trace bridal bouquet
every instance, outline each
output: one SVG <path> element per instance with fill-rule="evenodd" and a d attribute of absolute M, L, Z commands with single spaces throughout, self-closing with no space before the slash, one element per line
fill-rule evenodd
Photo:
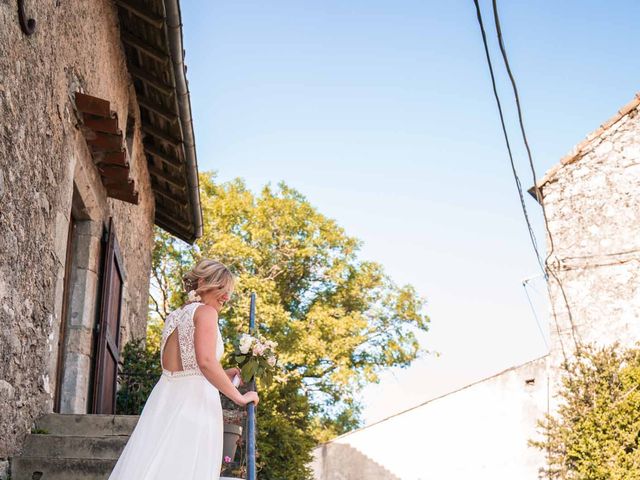
<path fill-rule="evenodd" d="M 241 375 L 244 382 L 249 382 L 253 376 L 268 385 L 273 381 L 273 370 L 277 362 L 276 350 L 277 342 L 271 341 L 260 335 L 256 336 L 246 334 L 242 334 L 238 342 L 234 356 L 235 360 L 241 370 Z"/>

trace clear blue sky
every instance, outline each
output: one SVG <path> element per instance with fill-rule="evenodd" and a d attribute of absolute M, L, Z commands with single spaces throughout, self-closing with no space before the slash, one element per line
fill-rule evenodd
<path fill-rule="evenodd" d="M 252 189 L 283 180 L 303 193 L 320 210 L 365 242 L 361 257 L 381 262 L 397 283 L 412 283 L 427 300 L 433 330 L 423 338 L 426 346 L 442 353 L 441 357 L 418 361 L 411 368 L 384 374 L 382 384 L 365 390 L 365 420 L 371 421 L 467 383 L 544 354 L 546 348 L 521 285 L 522 279 L 539 274 L 527 235 L 499 126 L 472 1 L 299 1 L 186 0 L 182 2 L 186 52 L 200 170 L 218 170 L 220 182 L 242 176 Z M 640 66 L 636 53 L 640 44 L 640 2 L 530 1 L 502 0 L 500 8 L 504 37 L 520 90 L 525 119 L 539 176 L 640 90 Z M 509 90 L 502 67 L 498 69 L 515 141 L 516 123 Z M 517 159 L 526 189 L 532 184 L 521 143 L 517 142 Z M 482 1 L 489 37 L 494 38 L 489 1 Z M 542 296 L 531 291 L 543 324 L 547 321 Z M 544 244 L 537 203 L 526 200 L 535 215 L 540 242 Z M 495 41 L 491 42 L 495 65 L 500 65 Z M 539 279 L 532 284 L 541 293 L 544 287 Z"/>

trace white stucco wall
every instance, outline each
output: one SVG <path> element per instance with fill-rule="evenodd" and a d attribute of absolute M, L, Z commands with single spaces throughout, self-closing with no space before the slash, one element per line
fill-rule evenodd
<path fill-rule="evenodd" d="M 404 480 L 470 480 L 538 480 L 538 470 L 544 463 L 544 455 L 527 444 L 528 439 L 536 437 L 536 420 L 542 417 L 547 410 L 547 382 L 546 365 L 548 356 L 514 368 L 369 426 L 346 434 L 316 448 L 312 465 L 316 480 L 372 480 L 398 478 Z M 363 476 L 362 471 L 383 472 L 368 463 L 377 463 L 389 472 L 385 473 L 373 473 Z"/>

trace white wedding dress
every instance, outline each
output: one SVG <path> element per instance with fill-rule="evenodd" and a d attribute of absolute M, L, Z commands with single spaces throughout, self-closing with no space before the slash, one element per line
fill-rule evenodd
<path fill-rule="evenodd" d="M 161 357 L 167 340 L 176 328 L 183 371 L 171 373 L 163 368 L 162 376 L 154 387 L 145 405 L 138 422 L 108 480 L 214 480 L 219 478 L 222 460 L 223 418 L 219 391 L 203 376 L 196 362 L 194 343 L 194 311 L 203 303 L 195 302 L 184 305 L 167 316 L 162 334 Z M 218 327 L 218 339 L 216 347 L 216 355 L 219 361 L 223 353 L 224 344 Z"/>

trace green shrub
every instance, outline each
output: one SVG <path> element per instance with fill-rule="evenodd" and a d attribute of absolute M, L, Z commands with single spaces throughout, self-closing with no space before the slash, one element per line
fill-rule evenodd
<path fill-rule="evenodd" d="M 592 346 L 583 347 L 576 359 L 565 364 L 565 374 L 560 395 L 561 403 L 556 415 L 548 415 L 539 424 L 545 440 L 529 442 L 548 454 L 548 467 L 541 471 L 543 478 L 579 480 L 627 480 L 640 479 L 640 348 L 625 348 L 615 345 L 599 348 Z"/>
<path fill-rule="evenodd" d="M 117 413 L 127 415 L 139 415 L 151 391 L 162 373 L 158 349 L 146 349 L 142 340 L 133 340 L 125 345 L 122 356 L 121 367 L 118 377 L 117 407 Z"/>

